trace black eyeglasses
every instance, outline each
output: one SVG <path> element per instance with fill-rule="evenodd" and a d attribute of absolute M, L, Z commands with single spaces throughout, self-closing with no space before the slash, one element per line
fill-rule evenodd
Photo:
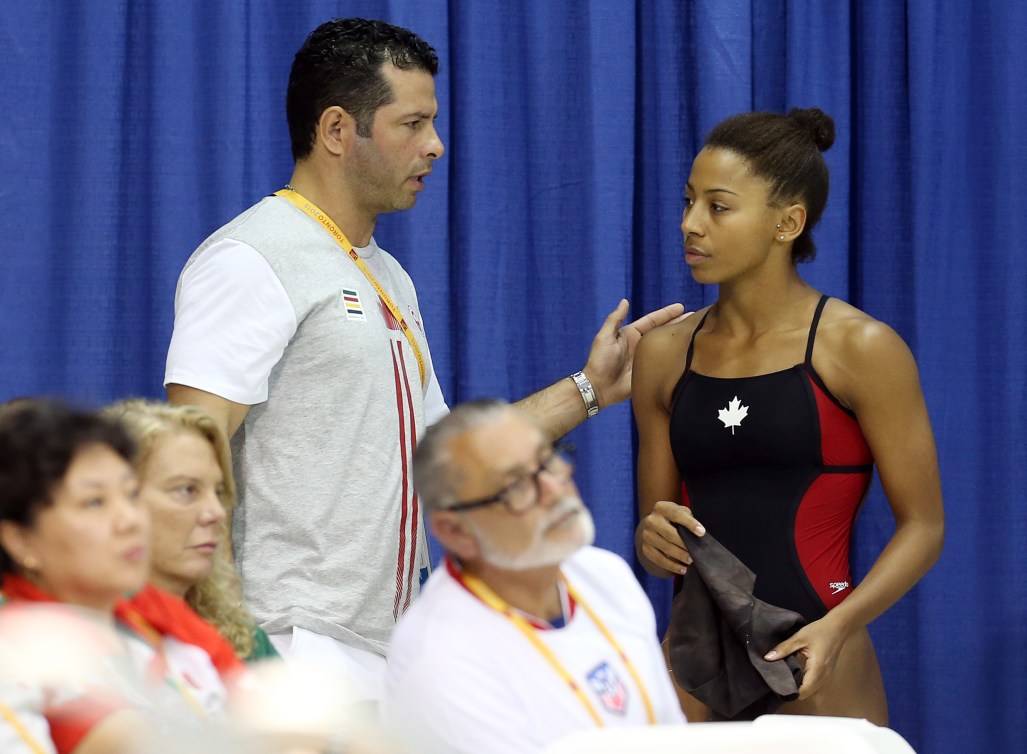
<path fill-rule="evenodd" d="M 503 502 L 512 514 L 521 515 L 537 505 L 541 497 L 540 475 L 544 472 L 560 482 L 569 480 L 574 468 L 574 446 L 569 443 L 559 443 L 553 446 L 549 454 L 539 462 L 539 466 L 536 470 L 522 474 L 496 494 L 482 499 L 457 503 L 444 507 L 447 511 L 465 511 Z"/>

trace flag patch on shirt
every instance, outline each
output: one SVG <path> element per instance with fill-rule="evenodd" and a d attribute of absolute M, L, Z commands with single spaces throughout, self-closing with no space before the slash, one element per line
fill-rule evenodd
<path fill-rule="evenodd" d="M 399 322 L 380 295 L 378 297 L 378 305 L 379 311 L 387 328 L 396 331 L 402 331 L 402 328 Z"/>
<path fill-rule="evenodd" d="M 366 321 L 363 305 L 360 300 L 359 294 L 356 290 L 348 289 L 342 289 L 342 300 L 346 312 L 347 320 Z"/>
<path fill-rule="evenodd" d="M 606 709 L 611 712 L 622 715 L 625 713 L 627 692 L 626 688 L 609 663 L 604 661 L 594 669 L 588 673 L 587 678 L 588 683 Z"/>

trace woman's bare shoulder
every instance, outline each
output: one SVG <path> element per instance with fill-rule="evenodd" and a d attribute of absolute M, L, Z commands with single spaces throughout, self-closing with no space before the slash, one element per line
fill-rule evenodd
<path fill-rule="evenodd" d="M 684 350 L 702 319 L 711 307 L 706 307 L 691 313 L 682 320 L 656 328 L 647 333 L 642 339 L 639 348 L 644 347 L 649 353 L 664 353 L 668 351 Z"/>
<path fill-rule="evenodd" d="M 896 349 L 908 350 L 901 336 L 890 326 L 846 302 L 833 298 L 824 311 L 817 332 L 817 342 L 830 347 L 830 351 L 837 351 L 852 357 L 865 358 L 877 355 L 886 355 Z"/>
<path fill-rule="evenodd" d="M 854 408 L 861 394 L 891 389 L 896 385 L 917 378 L 917 367 L 910 349 L 901 337 L 892 327 L 851 305 L 834 299 L 825 309 L 817 332 L 812 364 L 828 387 L 844 405 Z"/>
<path fill-rule="evenodd" d="M 633 397 L 637 404 L 648 399 L 654 401 L 653 405 L 660 405 L 666 410 L 669 405 L 672 390 L 684 369 L 688 345 L 706 310 L 702 309 L 687 316 L 683 320 L 654 329 L 645 335 L 638 344 L 634 358 Z"/>

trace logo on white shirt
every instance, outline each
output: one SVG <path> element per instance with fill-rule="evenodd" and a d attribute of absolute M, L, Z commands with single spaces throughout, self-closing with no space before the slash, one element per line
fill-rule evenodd
<path fill-rule="evenodd" d="M 590 686 L 606 709 L 611 712 L 621 715 L 625 713 L 627 697 L 627 689 L 608 662 L 604 661 L 587 674 L 587 680 Z"/>

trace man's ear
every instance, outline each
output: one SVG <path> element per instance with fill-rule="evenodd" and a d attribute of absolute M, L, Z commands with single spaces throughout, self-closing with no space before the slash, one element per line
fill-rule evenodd
<path fill-rule="evenodd" d="M 477 539 L 469 529 L 461 515 L 457 512 L 445 510 L 439 510 L 431 513 L 428 519 L 433 534 L 446 551 L 464 561 L 480 559 L 480 547 Z"/>
<path fill-rule="evenodd" d="M 317 123 L 315 147 L 319 144 L 332 155 L 345 155 L 350 149 L 356 137 L 356 123 L 354 118 L 340 106 L 332 106 L 323 111 Z"/>

